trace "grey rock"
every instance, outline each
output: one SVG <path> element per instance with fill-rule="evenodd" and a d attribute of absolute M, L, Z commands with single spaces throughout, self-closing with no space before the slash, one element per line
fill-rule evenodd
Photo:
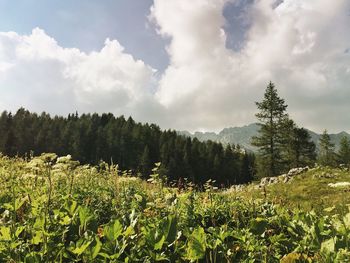
<path fill-rule="evenodd" d="M 287 174 L 283 174 L 279 176 L 275 177 L 265 177 L 261 179 L 259 186 L 262 187 L 278 183 L 289 183 L 293 178 L 295 176 L 305 172 L 309 170 L 309 169 L 308 165 L 307 167 L 303 167 L 295 168 L 291 169 Z"/>
<path fill-rule="evenodd" d="M 309 170 L 309 168 L 307 165 L 306 167 L 302 167 L 296 168 L 291 169 L 288 173 L 289 176 L 293 176 L 298 175 Z"/>

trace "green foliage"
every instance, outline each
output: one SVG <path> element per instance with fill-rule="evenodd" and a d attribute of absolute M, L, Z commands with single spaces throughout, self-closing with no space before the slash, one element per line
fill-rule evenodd
<path fill-rule="evenodd" d="M 293 120 L 288 120 L 285 124 L 285 146 L 283 150 L 283 157 L 285 161 L 287 168 L 289 169 L 297 167 L 313 166 L 316 160 L 316 146 L 312 140 L 310 134 L 306 129 L 297 127 Z"/>
<path fill-rule="evenodd" d="M 306 211 L 314 210 L 318 213 L 325 213 L 329 214 L 338 213 L 346 213 L 347 209 L 346 205 L 350 199 L 350 186 L 336 187 L 330 187 L 329 184 L 333 184 L 346 182 L 350 182 L 350 174 L 346 168 L 336 168 L 317 166 L 302 174 L 293 176 L 292 180 L 286 183 L 282 182 L 266 186 L 262 188 L 255 184 L 252 184 L 244 188 L 244 191 L 232 192 L 237 196 L 245 198 L 262 199 L 277 203 L 290 208 L 299 208 Z"/>
<path fill-rule="evenodd" d="M 187 248 L 186 255 L 186 259 L 190 260 L 191 262 L 194 261 L 201 259 L 205 257 L 206 249 L 206 235 L 204 230 L 202 227 L 198 227 L 192 232 L 188 238 Z"/>
<path fill-rule="evenodd" d="M 283 144 L 284 140 L 283 126 L 285 119 L 289 117 L 286 113 L 287 106 L 284 100 L 279 97 L 276 89 L 273 83 L 271 81 L 265 91 L 263 102 L 255 102 L 259 111 L 256 115 L 257 119 L 261 122 L 260 125 L 259 136 L 253 137 L 252 144 L 255 146 L 259 147 L 260 155 L 262 160 L 261 173 L 268 176 L 275 176 L 281 173 L 281 165 Z"/>
<path fill-rule="evenodd" d="M 331 141 L 331 139 L 328 133 L 327 134 L 327 130 L 325 130 L 320 138 L 320 143 L 319 141 L 320 148 L 319 152 L 318 161 L 321 165 L 328 166 L 335 166 L 336 164 L 336 158 L 334 150 L 334 145 Z"/>
<path fill-rule="evenodd" d="M 213 141 L 203 142 L 178 135 L 175 131 L 169 130 L 162 131 L 157 125 L 136 123 L 132 118 L 116 117 L 111 114 L 84 114 L 80 116 L 76 114 L 69 114 L 67 118 L 57 116 L 53 117 L 45 113 L 38 115 L 21 108 L 13 115 L 5 111 L 0 115 L 0 152 L 9 156 L 19 156 L 24 157 L 30 155 L 37 156 L 45 152 L 54 152 L 61 156 L 70 154 L 75 159 L 84 164 L 98 165 L 101 160 L 109 164 L 118 164 L 121 170 L 130 170 L 132 174 L 146 179 L 150 173 L 154 163 L 161 161 L 160 174 L 167 176 L 169 183 L 186 178 L 196 184 L 201 184 L 212 178 L 216 180 L 218 184 L 228 185 L 249 182 L 252 178 L 254 169 L 249 169 L 255 165 L 251 162 L 245 162 L 246 168 L 242 173 L 239 167 L 243 165 L 242 161 L 246 154 L 237 150 L 232 146 L 227 146 L 231 152 L 225 152 L 222 145 Z M 70 173 L 68 168 L 65 173 Z"/>
<path fill-rule="evenodd" d="M 0 262 L 281 262 L 347 262 L 350 257 L 349 245 L 350 237 L 350 211 L 329 215 L 330 209 L 323 215 L 314 211 L 290 210 L 284 206 L 279 206 L 267 201 L 238 198 L 216 190 L 211 181 L 207 182 L 205 192 L 198 192 L 191 189 L 183 191 L 162 186 L 162 180 L 158 173 L 161 164 L 157 163 L 152 176 L 154 184 L 149 184 L 135 177 L 121 176 L 116 167 L 108 164 L 102 164 L 98 167 L 80 166 L 69 157 L 58 157 L 52 154 L 47 154 L 28 160 L 0 157 L 0 182 L 3 187 L 0 193 Z"/>
<path fill-rule="evenodd" d="M 291 168 L 299 167 L 309 165 L 313 165 L 316 158 L 315 145 L 312 141 L 311 137 L 306 129 L 297 127 L 293 120 L 289 119 L 288 115 L 286 112 L 287 106 L 284 100 L 278 96 L 277 90 L 272 82 L 266 88 L 263 101 L 256 103 L 259 111 L 256 116 L 259 121 L 260 128 L 258 136 L 252 138 L 252 145 L 259 147 L 258 170 L 259 177 L 274 176 L 279 175 Z"/>
<path fill-rule="evenodd" d="M 338 154 L 339 158 L 339 162 L 342 164 L 349 166 L 350 164 L 350 143 L 349 139 L 345 136 L 341 138 L 340 144 L 340 148 Z"/>

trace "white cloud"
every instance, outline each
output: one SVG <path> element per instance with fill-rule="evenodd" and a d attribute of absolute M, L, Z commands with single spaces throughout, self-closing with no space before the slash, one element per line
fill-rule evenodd
<path fill-rule="evenodd" d="M 115 40 L 111 41 L 107 39 L 103 48 L 98 52 L 84 53 L 77 49 L 63 48 L 52 38 L 47 35 L 43 30 L 35 28 L 30 35 L 20 35 L 14 32 L 0 33 L 0 89 L 1 93 L 0 104 L 1 109 L 14 110 L 21 106 L 33 110 L 64 114 L 77 111 L 82 112 L 100 112 L 111 111 L 117 114 L 138 115 L 138 105 L 146 103 L 157 103 L 147 98 L 152 96 L 152 87 L 154 83 L 154 76 L 155 70 L 141 61 L 135 59 L 124 51 L 123 47 Z"/>
<path fill-rule="evenodd" d="M 171 63 L 157 81 L 154 69 L 126 52 L 117 40 L 106 40 L 104 47 L 98 52 L 84 53 L 78 49 L 64 48 L 42 30 L 36 29 L 29 35 L 20 35 L 14 32 L 0 33 L 0 109 L 16 110 L 20 105 L 32 110 L 64 114 L 77 110 L 81 112 L 103 112 L 110 111 L 116 114 L 131 115 L 141 121 L 150 121 L 158 123 L 164 128 L 218 130 L 224 127 L 246 124 L 255 120 L 254 114 L 256 110 L 254 102 L 261 99 L 267 83 L 271 80 L 276 83 L 281 96 L 286 99 L 291 116 L 300 124 L 319 131 L 326 128 L 330 131 L 345 130 L 350 131 L 348 119 L 350 91 L 348 87 L 350 80 L 350 55 L 347 51 L 350 47 L 350 37 L 348 33 L 350 2 L 346 0 L 331 1 L 327 0 L 256 0 L 244 9 L 246 13 L 242 15 L 250 26 L 241 49 L 235 51 L 227 48 L 226 43 L 227 34 L 224 30 L 226 22 L 223 13 L 226 4 L 240 0 L 154 0 L 150 17 L 162 37 L 169 38 L 168 52 Z"/>
<path fill-rule="evenodd" d="M 180 0 L 171 0 L 167 1 L 155 0 L 151 12 L 152 19 L 157 25 L 160 34 L 171 39 L 169 47 L 170 65 L 162 76 L 157 94 L 159 101 L 173 112 L 173 126 L 192 129 L 201 128 L 217 130 L 225 126 L 244 124 L 255 120 L 254 116 L 255 108 L 254 101 L 260 100 L 267 84 L 270 80 L 274 81 L 289 105 L 289 111 L 299 124 L 319 130 L 326 128 L 330 130 L 346 129 L 350 131 L 350 125 L 343 117 L 336 125 L 333 113 L 337 112 L 339 116 L 346 116 L 350 109 L 348 102 L 339 100 L 340 94 L 349 98 L 348 84 L 350 80 L 348 72 L 350 57 L 343 52 L 350 46 L 350 37 L 348 33 L 350 2 L 346 0 L 333 1 L 323 0 L 286 0 L 276 6 L 275 0 L 256 0 L 247 10 L 247 16 L 251 24 L 241 51 L 235 52 L 226 48 L 225 41 L 223 8 L 230 0 L 198 0 L 194 1 Z"/>

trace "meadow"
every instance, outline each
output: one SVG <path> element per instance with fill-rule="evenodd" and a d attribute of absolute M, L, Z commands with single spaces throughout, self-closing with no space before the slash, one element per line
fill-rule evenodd
<path fill-rule="evenodd" d="M 69 156 L 58 157 L 54 154 L 44 154 L 38 157 L 23 159 L 0 156 L 0 262 L 350 262 L 350 213 L 347 204 L 349 195 L 348 188 L 328 188 L 330 182 L 349 180 L 350 174 L 345 170 L 325 168 L 316 168 L 298 176 L 289 184 L 278 184 L 269 186 L 263 190 L 252 184 L 239 191 L 217 189 L 209 180 L 200 191 L 193 185 L 185 181 L 181 187 L 170 187 L 158 173 L 159 163 L 156 164 L 148 182 L 132 176 L 129 171 L 119 171 L 118 166 L 101 162 L 99 166 L 80 165 Z"/>

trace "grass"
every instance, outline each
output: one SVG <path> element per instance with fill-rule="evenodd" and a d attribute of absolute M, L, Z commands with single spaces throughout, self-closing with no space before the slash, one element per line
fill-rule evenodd
<path fill-rule="evenodd" d="M 350 182 L 350 172 L 344 169 L 325 167 L 316 167 L 304 173 L 294 176 L 293 180 L 287 183 L 278 183 L 266 186 L 265 188 L 257 188 L 258 183 L 254 183 L 248 186 L 242 191 L 233 192 L 232 195 L 242 197 L 246 199 L 266 199 L 266 200 L 281 204 L 290 208 L 299 208 L 305 210 L 305 211 L 314 210 L 321 212 L 330 207 L 334 207 L 334 212 L 342 212 L 347 211 L 347 206 L 350 202 L 350 187 L 331 187 L 327 184 L 341 182 Z"/>

